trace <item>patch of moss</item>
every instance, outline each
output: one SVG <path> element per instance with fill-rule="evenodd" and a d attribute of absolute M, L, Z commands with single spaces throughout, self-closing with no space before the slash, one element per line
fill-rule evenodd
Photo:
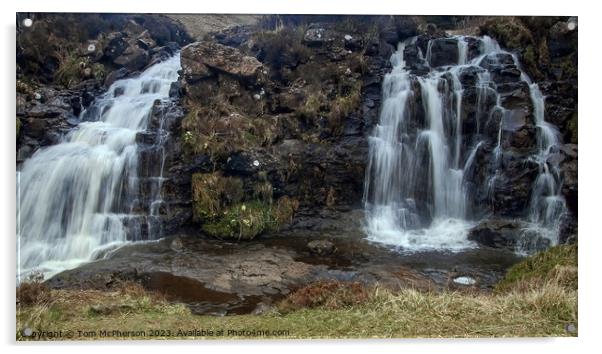
<path fill-rule="evenodd" d="M 218 238 L 234 238 L 240 240 L 248 240 L 252 239 L 267 229 L 269 224 L 274 222 L 271 212 L 271 208 L 269 204 L 258 201 L 253 201 L 234 205 L 226 210 L 223 215 L 214 221 L 208 222 L 202 226 L 202 230 L 210 236 Z"/>
<path fill-rule="evenodd" d="M 511 267 L 505 276 L 496 286 L 495 290 L 499 292 L 537 286 L 550 282 L 558 284 L 572 290 L 577 290 L 577 282 L 578 248 L 577 244 L 570 245 L 562 245 L 556 246 L 530 257 L 523 261 Z"/>
<path fill-rule="evenodd" d="M 202 229 L 207 235 L 218 238 L 231 238 L 239 240 L 249 240 L 267 231 L 275 231 L 279 230 L 281 226 L 291 221 L 294 213 L 298 206 L 298 202 L 294 199 L 285 196 L 281 198 L 274 204 L 258 200 L 254 200 L 245 202 L 238 203 L 229 207 L 220 215 L 202 225 Z"/>
<path fill-rule="evenodd" d="M 193 174 L 191 183 L 192 193 L 193 217 L 193 221 L 199 222 L 213 219 L 217 217 L 230 205 L 240 202 L 243 196 L 243 184 L 240 179 L 232 177 L 224 177 L 218 172 L 212 173 L 201 173 Z"/>

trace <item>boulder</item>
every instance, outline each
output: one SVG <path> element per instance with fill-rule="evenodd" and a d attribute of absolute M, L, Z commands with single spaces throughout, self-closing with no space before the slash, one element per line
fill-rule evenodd
<path fill-rule="evenodd" d="M 431 40 L 431 42 L 429 63 L 431 67 L 436 67 L 440 66 L 457 64 L 459 55 L 458 48 L 458 44 L 456 39 L 452 38 L 439 38 Z"/>
<path fill-rule="evenodd" d="M 331 254 L 335 252 L 336 248 L 333 243 L 327 240 L 313 240 L 315 241 L 310 241 L 307 245 L 307 246 L 312 253 L 319 256 L 326 256 Z"/>
<path fill-rule="evenodd" d="M 215 70 L 227 73 L 236 77 L 247 78 L 254 76 L 262 65 L 256 58 L 244 55 L 242 52 L 235 48 L 225 46 L 214 42 L 206 41 L 201 41 L 190 44 L 183 48 L 181 54 L 183 71 L 186 78 L 198 79 L 212 74 L 210 70 Z"/>
<path fill-rule="evenodd" d="M 141 70 L 148 64 L 150 59 L 147 51 L 135 45 L 130 45 L 122 54 L 112 62 L 118 66 L 123 67 L 131 71 Z"/>
<path fill-rule="evenodd" d="M 120 68 L 120 69 L 115 70 L 108 74 L 105 80 L 104 84 L 106 87 L 110 87 L 115 81 L 125 78 L 130 72 L 128 69 L 124 68 Z"/>
<path fill-rule="evenodd" d="M 511 251 L 516 251 L 521 245 L 528 245 L 529 249 L 544 249 L 549 246 L 549 240 L 541 237 L 536 232 L 529 232 L 525 223 L 516 220 L 496 219 L 490 219 L 482 222 L 469 230 L 468 239 L 477 243 L 482 246 L 497 248 L 507 249 Z"/>

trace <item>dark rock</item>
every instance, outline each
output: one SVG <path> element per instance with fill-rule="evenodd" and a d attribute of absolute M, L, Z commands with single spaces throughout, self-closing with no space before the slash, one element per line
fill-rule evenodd
<path fill-rule="evenodd" d="M 126 77 L 127 77 L 130 72 L 127 68 L 120 68 L 116 70 L 115 70 L 108 74 L 105 80 L 104 84 L 106 87 L 110 87 L 115 81 L 120 80 Z"/>
<path fill-rule="evenodd" d="M 112 32 L 107 37 L 107 43 L 103 51 L 105 57 L 112 62 L 120 56 L 121 56 L 124 51 L 128 48 L 128 44 L 125 38 L 125 34 L 121 32 Z"/>
<path fill-rule="evenodd" d="M 430 58 L 429 63 L 431 67 L 435 67 L 447 65 L 453 65 L 458 63 L 458 44 L 456 39 L 452 38 L 438 38 L 431 41 L 430 46 Z"/>
<path fill-rule="evenodd" d="M 469 231 L 467 238 L 472 241 L 474 241 L 483 246 L 495 248 L 503 248 L 515 251 L 520 245 L 527 244 L 531 244 L 534 240 L 537 249 L 545 249 L 549 244 L 549 240 L 542 238 L 535 234 L 524 231 L 526 225 L 519 221 L 495 219 L 493 220 L 487 220 L 480 223 Z"/>

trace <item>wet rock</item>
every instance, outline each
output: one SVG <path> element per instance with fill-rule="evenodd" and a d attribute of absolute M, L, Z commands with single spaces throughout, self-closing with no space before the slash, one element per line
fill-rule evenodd
<path fill-rule="evenodd" d="M 183 248 L 183 244 L 181 239 L 177 237 L 173 239 L 170 245 L 170 248 L 174 251 L 178 252 L 182 250 Z"/>
<path fill-rule="evenodd" d="M 139 70 L 145 67 L 149 62 L 149 55 L 147 51 L 139 47 L 134 45 L 130 45 L 121 55 L 114 59 L 113 63 L 120 67 L 124 67 L 130 71 L 134 71 Z"/>
<path fill-rule="evenodd" d="M 543 238 L 535 231 L 528 229 L 526 224 L 517 220 L 495 219 L 490 219 L 480 223 L 469 231 L 468 236 L 469 240 L 474 241 L 483 246 L 495 248 L 504 248 L 515 252 L 521 246 L 528 245 L 530 249 L 544 249 L 549 246 L 549 240 Z"/>
<path fill-rule="evenodd" d="M 430 65 L 434 67 L 457 64 L 458 60 L 458 47 L 457 40 L 453 38 L 438 38 L 431 41 L 430 54 Z"/>
<path fill-rule="evenodd" d="M 315 254 L 319 256 L 326 256 L 331 254 L 335 252 L 337 250 L 336 249 L 335 245 L 331 242 L 327 240 L 313 240 L 315 241 L 310 241 L 307 245 L 307 246 L 312 253 Z"/>
<path fill-rule="evenodd" d="M 127 68 L 120 68 L 118 69 L 113 71 L 108 74 L 104 82 L 105 87 L 110 87 L 115 81 L 120 80 L 126 77 L 127 77 L 130 72 Z"/>
<path fill-rule="evenodd" d="M 520 236 L 520 229 L 525 226 L 519 221 L 505 220 L 488 220 L 478 224 L 469 231 L 468 239 L 484 246 L 496 248 L 508 248 L 513 250 L 517 243 Z"/>

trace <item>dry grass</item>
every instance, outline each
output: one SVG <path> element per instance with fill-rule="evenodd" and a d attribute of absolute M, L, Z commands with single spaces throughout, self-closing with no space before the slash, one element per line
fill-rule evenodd
<path fill-rule="evenodd" d="M 382 289 L 371 289 L 363 303 L 329 307 L 333 302 L 325 301 L 322 306 L 301 309 L 287 313 L 271 312 L 261 316 L 249 315 L 218 317 L 194 315 L 183 305 L 152 300 L 148 295 L 137 297 L 115 293 L 88 291 L 52 291 L 53 302 L 25 307 L 18 312 L 17 328 L 21 330 L 26 327 L 51 330 L 99 332 L 103 330 L 141 330 L 149 332 L 155 329 L 169 330 L 175 334 L 179 329 L 202 328 L 216 330 L 233 328 L 244 329 L 288 330 L 287 338 L 347 338 L 448 337 L 463 337 L 566 336 L 577 335 L 566 331 L 568 325 L 577 323 L 577 293 L 558 286 L 547 286 L 542 288 L 508 293 L 503 295 L 479 295 L 473 296 L 455 292 L 437 293 L 427 293 L 414 290 L 405 290 L 395 294 Z M 107 306 L 116 310 L 103 312 L 102 316 L 90 311 L 92 307 Z M 18 333 L 18 339 L 28 340 Z M 178 335 L 164 338 L 183 338 Z M 97 336 L 92 339 L 103 339 Z"/>
<path fill-rule="evenodd" d="M 169 336 L 164 332 L 160 339 L 196 338 L 200 339 L 265 338 L 388 338 L 411 337 L 512 337 L 577 336 L 577 289 L 570 266 L 557 264 L 567 263 L 567 258 L 558 254 L 570 255 L 574 253 L 555 248 L 520 264 L 538 264 L 548 266 L 549 262 L 539 262 L 543 259 L 556 258 L 557 263 L 529 286 L 525 286 L 527 277 L 518 277 L 513 286 L 507 281 L 503 290 L 488 294 L 448 291 L 438 292 L 407 289 L 394 293 L 378 287 L 367 289 L 356 283 L 323 282 L 300 289 L 292 294 L 276 308 L 262 315 L 249 315 L 218 317 L 193 315 L 184 305 L 169 303 L 164 298 L 148 293 L 131 284 L 113 292 L 62 290 L 51 290 L 51 300 L 21 305 L 17 313 L 17 340 L 31 339 L 20 334 L 24 327 L 72 333 L 75 339 L 108 339 L 99 335 L 102 330 L 145 331 L 146 336 L 125 338 L 147 339 L 158 338 L 148 335 L 156 330 L 171 331 Z M 215 332 L 224 330 L 224 336 L 197 336 L 177 331 L 181 329 L 209 329 Z M 231 329 L 264 330 L 267 334 L 245 336 L 237 332 L 228 334 Z M 95 333 L 88 337 L 78 336 L 78 331 Z"/>

